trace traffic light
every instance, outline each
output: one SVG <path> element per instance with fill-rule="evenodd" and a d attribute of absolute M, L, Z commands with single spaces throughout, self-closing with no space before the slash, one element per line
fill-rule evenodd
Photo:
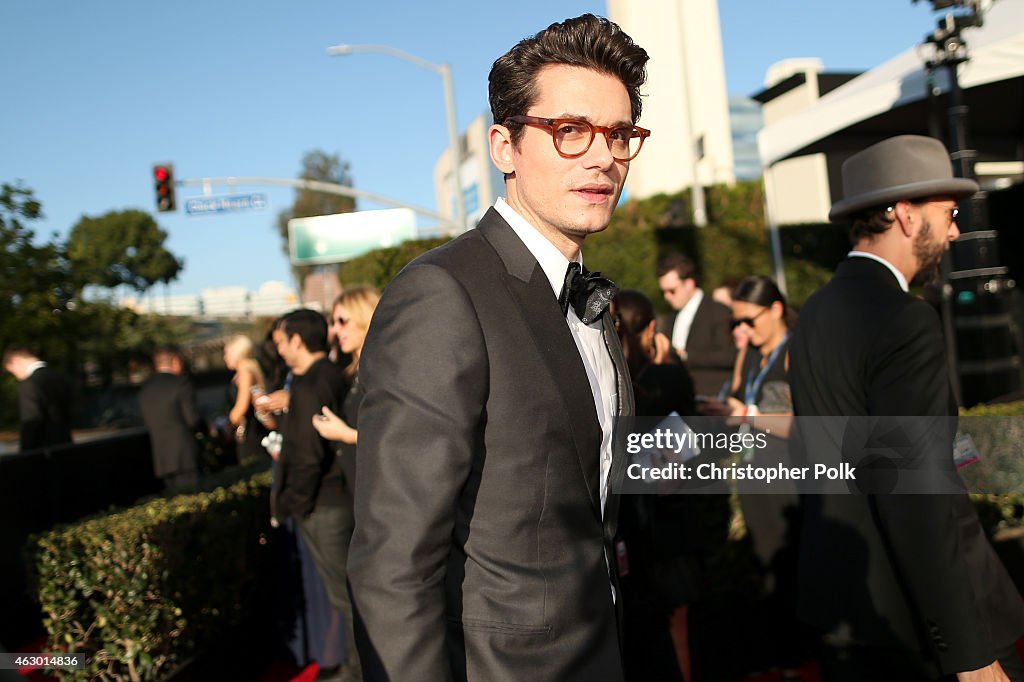
<path fill-rule="evenodd" d="M 153 168 L 153 175 L 156 193 L 156 203 L 158 212 L 174 212 L 176 207 L 175 198 L 173 164 L 166 163 L 164 164 L 156 164 Z"/>

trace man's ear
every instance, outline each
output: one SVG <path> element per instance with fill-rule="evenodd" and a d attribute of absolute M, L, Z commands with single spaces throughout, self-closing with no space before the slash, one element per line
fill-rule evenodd
<path fill-rule="evenodd" d="M 909 237 L 914 234 L 913 223 L 914 222 L 911 207 L 910 201 L 898 201 L 893 209 L 895 221 L 904 236 Z"/>
<path fill-rule="evenodd" d="M 511 138 L 511 132 L 504 126 L 495 124 L 490 126 L 488 132 L 489 150 L 492 161 L 497 169 L 504 174 L 509 174 L 515 172 L 513 157 L 513 144 Z"/>

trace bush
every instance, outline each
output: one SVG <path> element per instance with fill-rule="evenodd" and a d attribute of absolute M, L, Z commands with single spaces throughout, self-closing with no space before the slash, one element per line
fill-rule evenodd
<path fill-rule="evenodd" d="M 625 288 L 642 290 L 663 311 L 668 311 L 657 284 L 656 265 L 662 256 L 679 251 L 693 257 L 701 272 L 701 285 L 707 293 L 727 280 L 758 274 L 773 276 L 768 235 L 763 215 L 763 188 L 759 180 L 705 188 L 709 225 L 703 229 L 691 225 L 690 192 L 657 195 L 646 199 L 626 202 L 615 211 L 608 230 L 587 240 L 584 250 L 586 267 L 603 273 Z M 779 232 L 791 302 L 798 307 L 817 288 L 826 282 L 849 248 L 845 232 L 830 225 L 784 226 Z M 346 263 L 338 270 L 342 286 L 368 282 L 382 290 L 407 263 L 426 251 L 443 243 L 446 239 L 427 239 L 406 242 L 397 247 L 375 250 Z"/>
<path fill-rule="evenodd" d="M 987 535 L 992 538 L 999 532 L 1024 525 L 1024 492 L 1011 492 L 1002 494 L 976 494 L 971 496 Z M 1007 451 L 1014 460 L 1001 465 L 1003 469 L 1012 469 L 1014 463 L 1019 463 L 1020 433 L 1021 424 L 1016 420 L 1010 422 L 1001 420 L 990 426 L 1003 431 L 1000 435 L 1006 442 L 985 443 L 986 452 L 995 452 L 994 459 L 998 459 L 1000 455 Z M 1018 417 L 1024 415 L 1024 401 L 988 405 L 983 404 L 961 411 L 962 417 Z M 965 471 L 965 477 L 969 482 L 974 475 L 973 469 L 991 465 L 984 458 L 981 464 L 975 465 Z"/>
<path fill-rule="evenodd" d="M 98 516 L 51 531 L 30 543 L 49 650 L 85 654 L 86 668 L 59 672 L 62 679 L 151 680 L 164 677 L 226 630 L 238 626 L 252 606 L 266 560 L 265 535 L 268 521 L 270 472 L 262 472 L 248 479 L 207 492 L 156 499 L 124 511 Z"/>
<path fill-rule="evenodd" d="M 377 249 L 351 260 L 340 266 L 338 271 L 339 279 L 343 287 L 359 284 L 369 284 L 382 291 L 393 278 L 411 261 L 420 255 L 447 242 L 447 238 L 432 238 L 407 241 L 395 247 Z"/>

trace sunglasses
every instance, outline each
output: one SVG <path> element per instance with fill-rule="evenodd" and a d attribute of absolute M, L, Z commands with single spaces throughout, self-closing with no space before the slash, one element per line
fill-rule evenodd
<path fill-rule="evenodd" d="M 746 325 L 750 327 L 753 327 L 756 320 L 769 310 L 769 308 L 765 308 L 756 315 L 752 317 L 736 318 L 732 318 L 730 326 L 733 330 L 742 325 Z"/>

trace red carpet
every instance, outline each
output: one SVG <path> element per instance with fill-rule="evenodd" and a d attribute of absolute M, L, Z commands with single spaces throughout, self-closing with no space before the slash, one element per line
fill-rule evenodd
<path fill-rule="evenodd" d="M 277 661 L 261 676 L 257 678 L 257 682 L 312 682 L 316 679 L 319 669 L 316 663 L 311 664 L 303 669 L 299 668 L 293 664 L 281 661 Z"/>

